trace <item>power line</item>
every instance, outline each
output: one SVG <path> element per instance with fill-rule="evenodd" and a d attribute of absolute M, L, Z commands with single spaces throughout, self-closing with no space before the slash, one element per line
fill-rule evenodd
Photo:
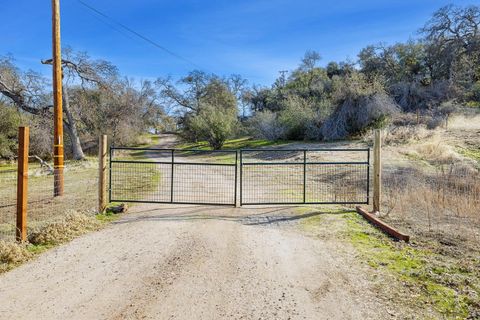
<path fill-rule="evenodd" d="M 81 0 L 77 0 L 81 5 L 108 20 L 112 22 L 120 27 L 157 48 L 165 52 L 174 57 L 190 64 L 197 68 L 202 69 L 202 68 L 192 61 L 181 56 L 168 49 L 154 41 L 125 25 L 115 20 L 104 13 L 95 8 Z M 124 33 L 119 30 L 115 28 L 114 29 L 123 34 Z"/>

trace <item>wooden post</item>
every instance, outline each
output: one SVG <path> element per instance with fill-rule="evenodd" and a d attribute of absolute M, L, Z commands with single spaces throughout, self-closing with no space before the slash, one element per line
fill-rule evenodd
<path fill-rule="evenodd" d="M 375 130 L 374 153 L 374 175 L 373 188 L 374 186 L 373 195 L 373 212 L 380 212 L 381 196 L 381 188 L 382 184 L 381 175 L 382 170 L 381 155 L 381 130 Z"/>
<path fill-rule="evenodd" d="M 106 183 L 107 175 L 106 177 L 107 157 L 107 135 L 102 135 L 99 139 L 99 170 L 98 193 L 98 212 L 101 213 L 103 212 L 106 206 Z"/>
<path fill-rule="evenodd" d="M 16 240 L 20 242 L 27 240 L 27 211 L 28 189 L 28 167 L 29 145 L 29 127 L 20 127 L 19 130 L 18 162 L 17 183 L 17 206 L 16 229 Z"/>
<path fill-rule="evenodd" d="M 54 196 L 62 196 L 64 192 L 64 157 L 63 134 L 63 116 L 62 93 L 62 69 L 60 35 L 60 9 L 59 0 L 52 0 L 52 42 L 53 64 L 53 91 L 54 113 Z"/>

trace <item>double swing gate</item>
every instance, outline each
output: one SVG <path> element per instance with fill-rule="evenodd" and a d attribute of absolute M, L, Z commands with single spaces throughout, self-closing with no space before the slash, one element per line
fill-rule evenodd
<path fill-rule="evenodd" d="M 111 202 L 173 203 L 182 204 L 226 205 L 329 204 L 368 204 L 370 183 L 370 149 L 302 149 L 210 150 L 190 150 L 110 147 L 110 161 L 109 196 Z"/>

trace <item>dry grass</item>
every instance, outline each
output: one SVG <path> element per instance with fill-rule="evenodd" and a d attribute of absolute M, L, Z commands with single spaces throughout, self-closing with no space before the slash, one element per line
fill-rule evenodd
<path fill-rule="evenodd" d="M 26 244 L 21 244 L 12 242 L 0 241 L 0 273 L 10 270 L 13 267 L 22 263 L 26 261 L 32 257 L 32 253 L 28 250 Z"/>
<path fill-rule="evenodd" d="M 480 115 L 476 114 L 478 115 L 470 115 L 472 116 L 464 115 L 456 115 L 449 120 L 448 124 L 448 128 L 454 130 L 480 130 Z"/>
<path fill-rule="evenodd" d="M 417 145 L 411 149 L 413 149 L 408 155 L 412 156 L 421 160 L 427 161 L 429 163 L 433 165 L 446 165 L 458 162 L 462 160 L 462 157 L 457 153 L 454 150 L 451 146 L 445 144 L 439 140 L 434 140 L 428 142 Z"/>
<path fill-rule="evenodd" d="M 384 143 L 387 145 L 399 145 L 403 144 L 416 143 L 432 137 L 435 133 L 431 130 L 429 130 L 423 125 L 412 125 L 410 126 L 406 126 L 392 127 L 387 130 L 384 135 Z"/>
<path fill-rule="evenodd" d="M 384 207 L 389 219 L 396 225 L 409 229 L 415 235 L 431 235 L 440 240 L 450 238 L 467 241 L 467 243 L 472 245 L 480 240 L 480 171 L 462 163 L 458 163 L 436 167 L 428 171 L 412 168 L 404 168 L 390 169 L 384 173 Z"/>
<path fill-rule="evenodd" d="M 85 213 L 91 213 L 95 212 L 97 203 L 97 190 L 98 172 L 96 159 L 90 159 L 87 161 L 69 161 L 65 168 L 65 192 L 63 197 L 53 197 L 54 176 L 48 172 L 40 169 L 32 165 L 29 171 L 28 200 L 28 224 L 29 228 L 38 228 L 55 221 L 61 220 L 67 211 L 72 210 Z M 0 174 L 0 239 L 13 241 L 15 232 L 16 172 L 6 174 Z"/>
<path fill-rule="evenodd" d="M 102 223 L 93 216 L 75 212 L 70 212 L 65 215 L 64 218 L 59 221 L 53 222 L 29 233 L 28 239 L 31 244 L 38 245 L 53 245 L 63 243 L 71 240 L 76 237 L 85 233 L 99 229 Z"/>

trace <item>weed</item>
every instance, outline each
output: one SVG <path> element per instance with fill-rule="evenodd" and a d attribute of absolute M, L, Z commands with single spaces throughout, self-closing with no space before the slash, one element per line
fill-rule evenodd
<path fill-rule="evenodd" d="M 91 231 L 96 230 L 100 227 L 100 222 L 92 216 L 73 212 L 67 214 L 64 218 L 59 221 L 53 222 L 29 233 L 28 239 L 31 244 L 38 245 L 53 245 L 63 243 L 73 239 L 75 237 Z"/>
<path fill-rule="evenodd" d="M 27 244 L 22 244 L 11 242 L 0 241 L 0 273 L 7 271 L 31 258 L 32 253 L 27 250 Z"/>

